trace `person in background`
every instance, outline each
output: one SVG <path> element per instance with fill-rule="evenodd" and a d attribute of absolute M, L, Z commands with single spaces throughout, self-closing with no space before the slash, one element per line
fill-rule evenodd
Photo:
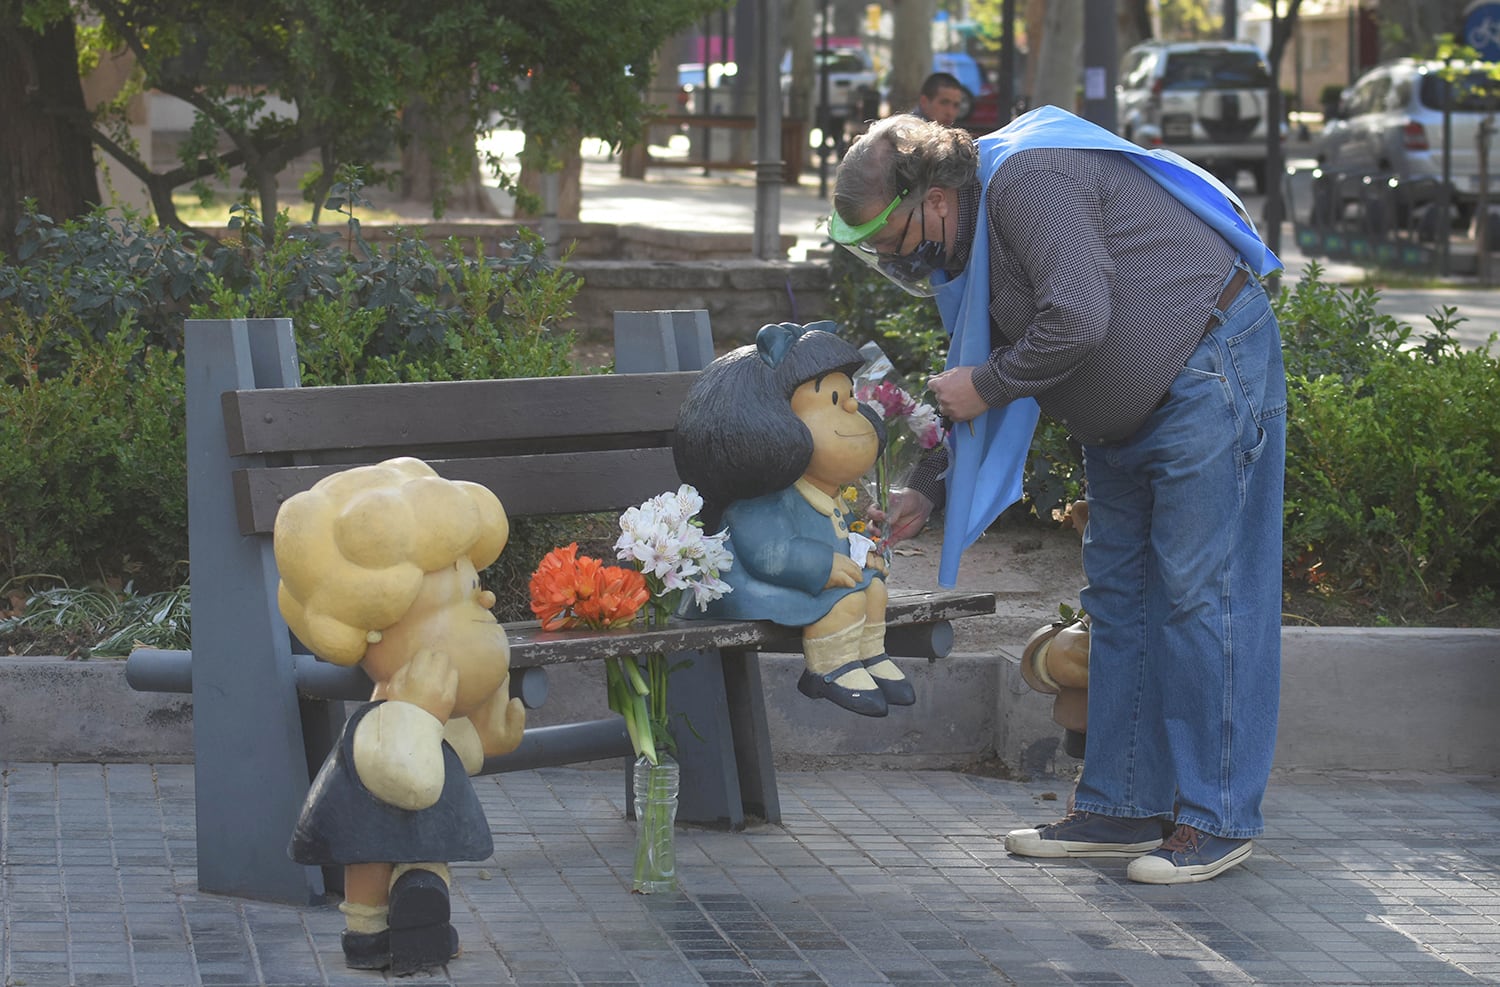
<path fill-rule="evenodd" d="M 955 124 L 963 108 L 965 93 L 964 87 L 956 77 L 946 72 L 934 72 L 923 82 L 913 114 L 921 118 L 950 127 Z"/>
<path fill-rule="evenodd" d="M 943 568 L 956 575 L 956 555 L 1019 496 L 1020 474 L 1039 406 L 1082 443 L 1088 480 L 1082 606 L 1091 618 L 1085 758 L 1072 810 L 1060 821 L 1007 834 L 1008 851 L 1030 857 L 1130 857 L 1129 879 L 1165 885 L 1206 880 L 1244 861 L 1264 826 L 1261 807 L 1272 763 L 1279 701 L 1282 501 L 1287 398 L 1277 323 L 1259 279 L 1281 267 L 1223 183 L 1179 157 L 1145 151 L 1065 111 L 1041 106 L 977 142 L 966 132 L 903 115 L 880 121 L 844 156 L 835 179 L 831 238 L 911 292 L 935 295 L 950 341 L 947 370 L 929 381 L 938 409 L 952 422 L 951 449 L 922 463 L 908 490 L 893 496 L 886 523 L 891 539 L 911 536 L 946 502 Z"/>

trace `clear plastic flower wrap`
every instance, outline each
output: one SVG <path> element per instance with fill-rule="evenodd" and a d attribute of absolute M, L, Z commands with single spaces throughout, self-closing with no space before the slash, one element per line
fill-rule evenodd
<path fill-rule="evenodd" d="M 881 416 L 887 435 L 886 446 L 871 472 L 863 480 L 865 506 L 874 506 L 884 515 L 889 509 L 891 492 L 906 485 L 918 462 L 929 452 L 942 443 L 945 433 L 937 409 L 917 398 L 918 390 L 908 383 L 877 344 L 871 340 L 859 348 L 867 363 L 854 375 L 855 398 Z M 890 551 L 878 521 L 868 520 L 863 534 L 873 540 L 889 561 Z"/>

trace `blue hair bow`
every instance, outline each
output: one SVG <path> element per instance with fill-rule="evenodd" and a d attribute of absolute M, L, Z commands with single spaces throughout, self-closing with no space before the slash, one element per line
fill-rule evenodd
<path fill-rule="evenodd" d="M 756 346 L 760 359 L 770 367 L 775 368 L 779 366 L 795 343 L 805 332 L 816 331 L 836 332 L 837 324 L 829 319 L 804 325 L 789 323 L 767 324 L 757 331 Z"/>

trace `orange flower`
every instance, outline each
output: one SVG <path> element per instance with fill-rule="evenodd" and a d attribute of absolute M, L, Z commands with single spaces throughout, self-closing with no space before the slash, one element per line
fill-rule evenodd
<path fill-rule="evenodd" d="M 554 549 L 545 556 L 530 581 L 530 607 L 541 623 L 542 630 L 558 630 L 581 626 L 596 628 L 618 627 L 629 623 L 650 596 L 644 578 L 637 570 L 605 566 L 597 559 L 577 555 L 577 544 L 573 543 L 566 547 Z"/>

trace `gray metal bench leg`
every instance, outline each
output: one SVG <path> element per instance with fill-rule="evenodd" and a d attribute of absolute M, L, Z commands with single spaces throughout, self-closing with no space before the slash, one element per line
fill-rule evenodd
<path fill-rule="evenodd" d="M 726 693 L 726 663 L 717 652 L 701 651 L 672 656 L 674 662 L 690 654 L 693 663 L 672 673 L 669 699 L 683 780 L 677 818 L 681 821 L 741 829 L 746 823 L 746 808 L 740 788 L 745 766 L 736 763 L 740 740 L 729 727 L 734 717 Z M 700 309 L 614 313 L 616 373 L 701 370 L 715 358 L 708 313 Z M 756 794 L 757 812 L 764 802 L 763 794 Z M 774 776 L 770 777 L 774 804 Z"/>
<path fill-rule="evenodd" d="M 675 666 L 687 659 L 689 663 L 671 672 L 668 704 L 682 777 L 677 819 L 681 821 L 740 830 L 746 823 L 736 759 L 736 741 L 729 728 L 730 720 L 722 658 L 716 651 L 695 651 L 672 654 L 668 660 Z"/>
<path fill-rule="evenodd" d="M 187 443 L 189 486 L 189 544 L 194 621 L 192 638 L 197 862 L 199 886 L 203 891 L 300 904 L 322 900 L 325 888 L 321 869 L 293 863 L 286 847 L 310 781 L 289 634 L 275 604 L 277 577 L 270 539 L 239 536 L 231 471 L 249 463 L 229 457 L 220 395 L 227 390 L 297 385 L 297 372 L 291 322 L 280 320 L 189 320 L 186 325 Z"/>
<path fill-rule="evenodd" d="M 780 824 L 781 816 L 774 761 L 766 714 L 758 652 L 741 649 L 726 649 L 722 654 L 723 678 L 744 811 L 749 816 L 757 816 L 769 823 Z"/>

